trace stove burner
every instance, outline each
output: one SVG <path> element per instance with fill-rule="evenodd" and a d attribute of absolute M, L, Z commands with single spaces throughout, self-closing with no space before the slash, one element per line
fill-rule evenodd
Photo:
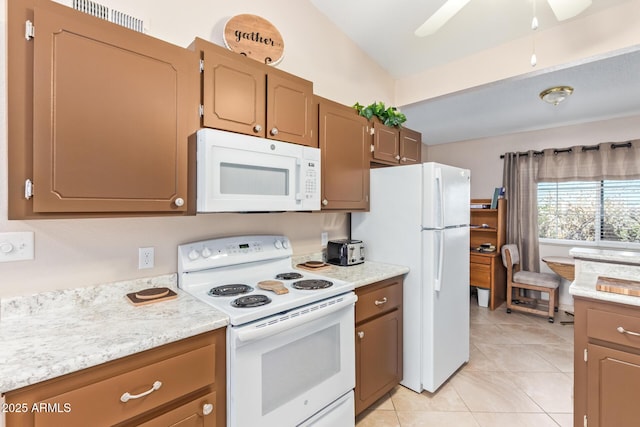
<path fill-rule="evenodd" d="M 233 307 L 242 308 L 248 308 L 257 307 L 271 303 L 271 299 L 265 295 L 259 294 L 249 295 L 238 298 L 232 301 L 231 304 Z"/>
<path fill-rule="evenodd" d="M 332 286 L 334 284 L 331 282 L 326 280 L 314 279 L 309 279 L 305 280 L 298 281 L 293 283 L 293 287 L 296 289 L 305 290 L 314 290 L 327 288 Z"/>
<path fill-rule="evenodd" d="M 295 272 L 288 272 L 286 273 L 281 273 L 276 275 L 274 279 L 281 280 L 290 280 L 299 279 L 303 277 L 303 275 L 299 273 Z"/>
<path fill-rule="evenodd" d="M 253 287 L 243 284 L 226 284 L 228 285 L 223 285 L 212 288 L 209 290 L 208 294 L 215 297 L 222 296 L 234 296 L 244 294 L 253 291 Z"/>

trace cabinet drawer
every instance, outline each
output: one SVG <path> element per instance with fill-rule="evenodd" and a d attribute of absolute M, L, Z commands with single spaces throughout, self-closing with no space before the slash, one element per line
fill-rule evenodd
<path fill-rule="evenodd" d="M 470 263 L 470 285 L 474 286 L 485 287 L 490 287 L 491 281 L 491 265 L 480 264 Z"/>
<path fill-rule="evenodd" d="M 402 282 L 392 282 L 391 284 L 368 292 L 358 292 L 358 301 L 355 310 L 355 321 L 356 323 L 377 315 L 388 312 L 402 304 Z"/>
<path fill-rule="evenodd" d="M 475 264 L 483 264 L 490 265 L 491 263 L 491 258 L 485 256 L 481 256 L 473 254 L 470 254 L 470 263 Z"/>
<path fill-rule="evenodd" d="M 121 422 L 209 385 L 215 376 L 215 345 L 209 345 L 103 380 L 53 397 L 41 402 L 49 407 L 58 407 L 64 409 L 59 412 L 37 412 L 34 419 L 35 425 L 87 426 L 87 420 L 99 420 L 101 425 L 110 425 Z M 134 398 L 122 403 L 121 398 L 126 391 L 132 395 L 138 395 L 149 391 L 157 380 L 162 383 L 160 387 L 143 397 Z M 64 408 L 70 409 L 65 413 Z"/>
<path fill-rule="evenodd" d="M 588 337 L 624 345 L 635 348 L 640 348 L 640 336 L 633 334 L 640 334 L 640 317 L 629 316 L 595 309 L 587 309 L 587 333 Z M 623 328 L 623 330 L 618 330 L 618 328 Z"/>
<path fill-rule="evenodd" d="M 198 399 L 192 401 L 162 415 L 142 424 L 138 424 L 138 427 L 162 427 L 169 426 L 176 427 L 189 426 L 216 427 L 216 418 L 215 411 L 219 409 L 214 406 L 216 402 L 216 396 L 214 391 Z"/>

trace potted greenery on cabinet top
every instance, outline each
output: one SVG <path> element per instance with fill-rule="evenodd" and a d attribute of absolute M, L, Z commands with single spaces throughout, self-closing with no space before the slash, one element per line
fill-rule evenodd
<path fill-rule="evenodd" d="M 391 127 L 400 127 L 402 123 L 406 121 L 406 116 L 395 107 L 386 107 L 383 102 L 375 102 L 366 107 L 357 102 L 353 106 L 361 116 L 365 117 L 369 120 L 375 116 L 385 125 Z"/>

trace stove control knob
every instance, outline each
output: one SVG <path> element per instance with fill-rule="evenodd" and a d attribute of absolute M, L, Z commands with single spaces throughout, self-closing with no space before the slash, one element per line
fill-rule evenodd
<path fill-rule="evenodd" d="M 200 256 L 197 250 L 193 249 L 188 253 L 188 258 L 193 261 L 197 260 L 199 257 Z"/>
<path fill-rule="evenodd" d="M 202 250 L 201 254 L 203 258 L 208 258 L 212 255 L 212 251 L 207 247 L 206 247 Z"/>
<path fill-rule="evenodd" d="M 282 240 L 282 244 L 283 248 L 288 249 L 289 247 L 289 242 L 286 240 Z"/>
<path fill-rule="evenodd" d="M 277 239 L 274 243 L 275 248 L 278 249 L 282 249 L 283 245 L 282 246 L 282 241 L 278 240 Z"/>

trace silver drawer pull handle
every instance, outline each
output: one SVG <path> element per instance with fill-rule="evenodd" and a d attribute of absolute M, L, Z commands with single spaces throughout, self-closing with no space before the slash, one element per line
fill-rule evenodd
<path fill-rule="evenodd" d="M 163 383 L 159 381 L 155 381 L 153 384 L 152 388 L 144 392 L 137 395 L 132 395 L 128 392 L 126 392 L 121 396 L 120 400 L 125 403 L 131 399 L 137 399 L 148 395 L 157 390 L 161 388 L 162 384 Z"/>
<path fill-rule="evenodd" d="M 388 302 L 387 298 L 385 297 L 384 296 L 382 300 L 377 300 L 373 303 L 377 306 L 383 305 L 384 304 Z"/>
<path fill-rule="evenodd" d="M 626 334 L 640 337 L 640 333 L 630 331 L 626 330 L 621 326 L 619 326 L 618 328 L 617 326 L 617 331 L 622 334 Z"/>
<path fill-rule="evenodd" d="M 358 331 L 360 332 L 357 332 L 358 337 L 361 339 L 363 339 L 365 335 L 363 331 Z"/>

